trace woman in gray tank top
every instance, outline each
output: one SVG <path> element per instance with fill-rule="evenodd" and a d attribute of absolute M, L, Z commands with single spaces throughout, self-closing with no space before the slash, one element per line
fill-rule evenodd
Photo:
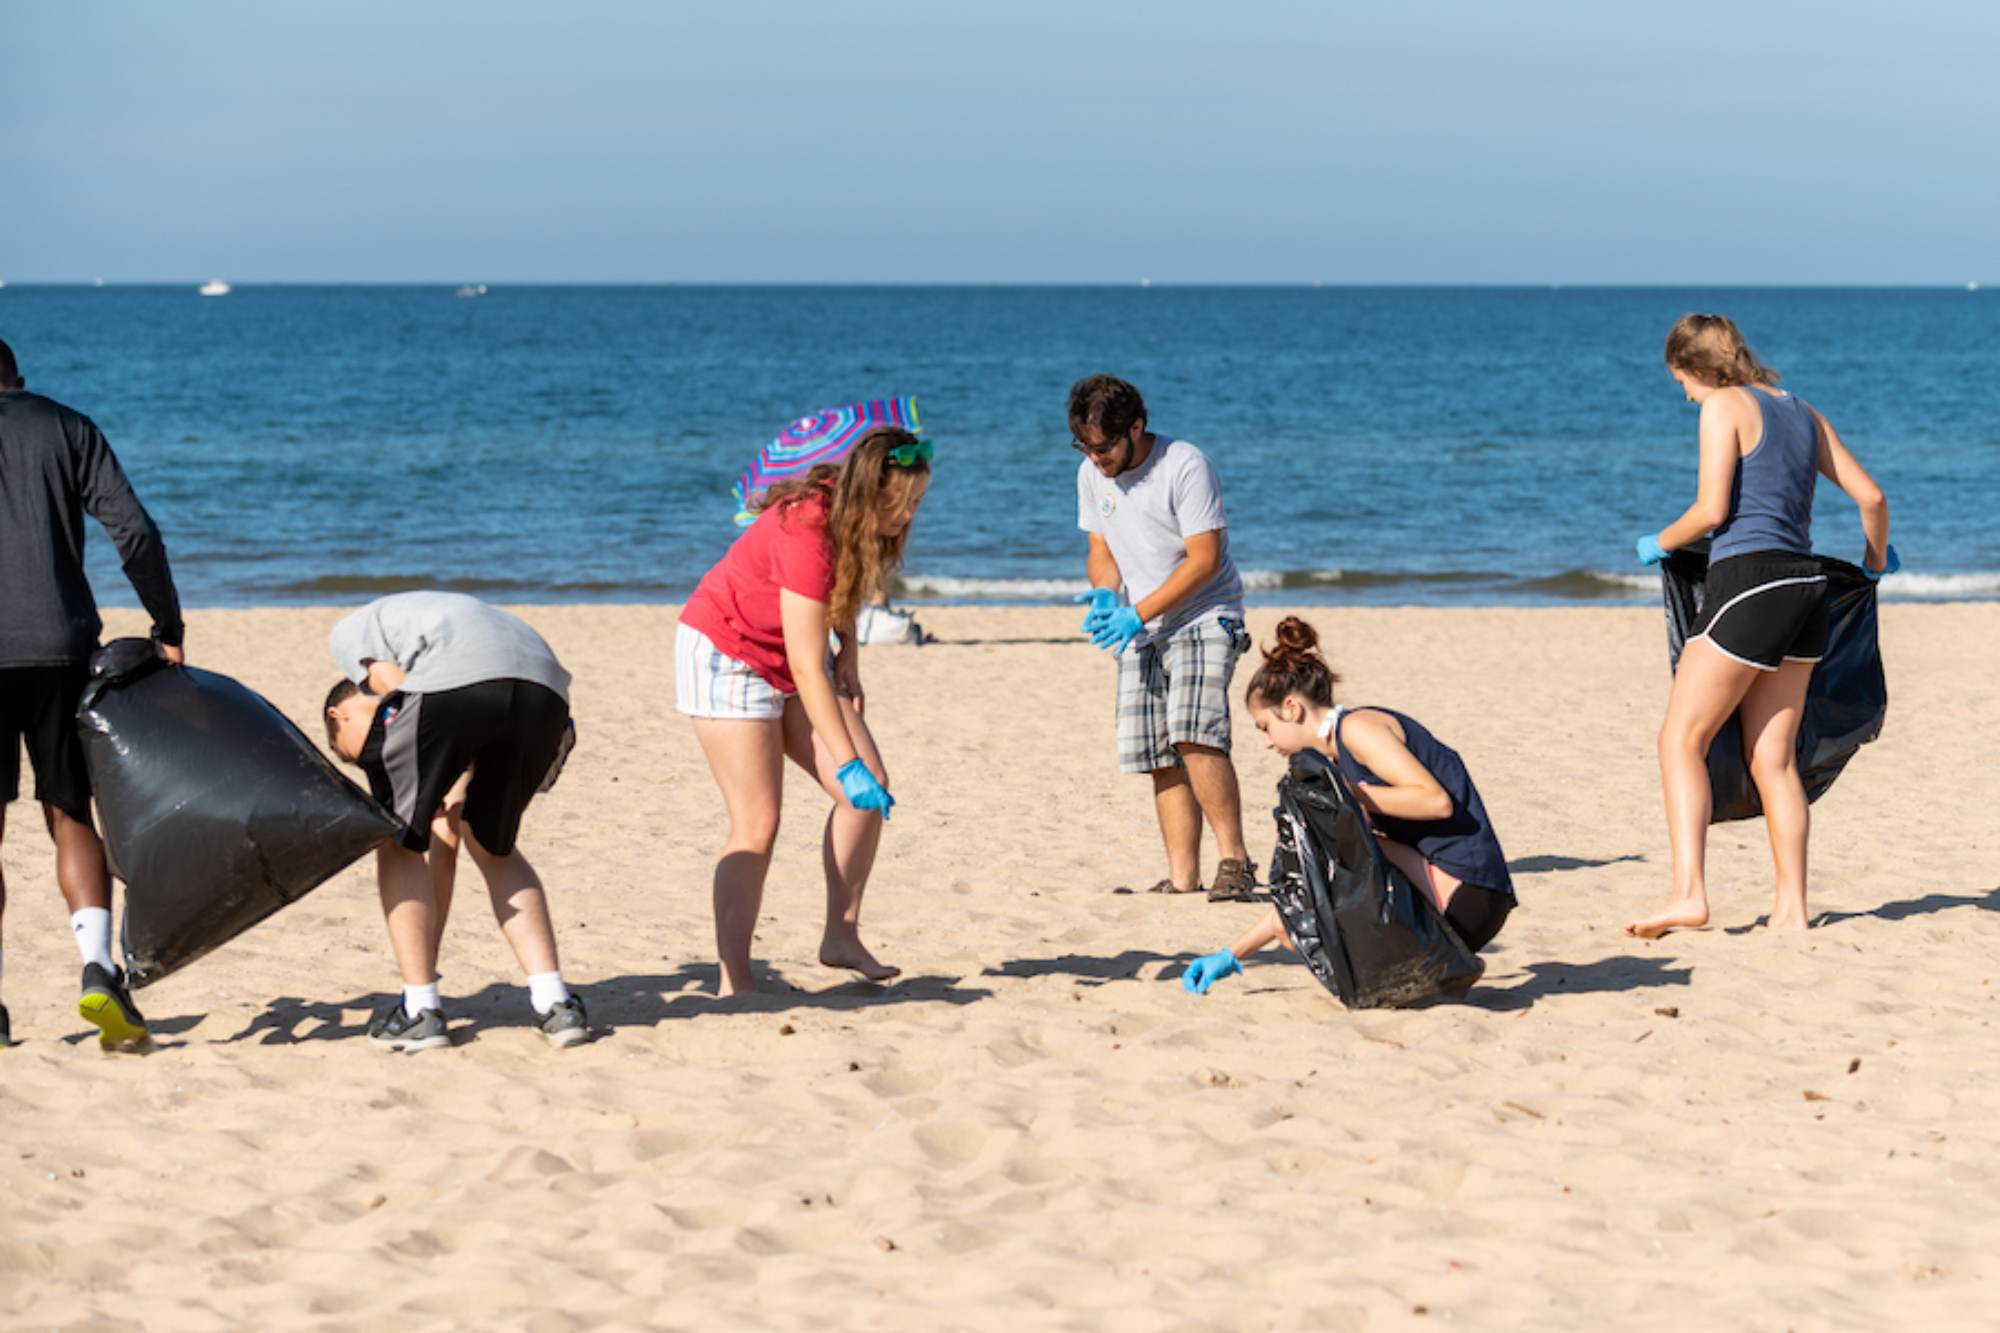
<path fill-rule="evenodd" d="M 1732 713 L 1740 713 L 1746 761 L 1764 806 L 1776 871 L 1776 894 L 1768 922 L 1773 928 L 1805 928 L 1808 804 L 1796 764 L 1797 734 L 1814 665 L 1827 647 L 1826 576 L 1811 549 L 1811 511 L 1817 479 L 1823 473 L 1858 504 L 1865 540 L 1864 570 L 1872 579 L 1897 568 L 1884 495 L 1822 415 L 1803 400 L 1775 388 L 1779 375 L 1759 361 L 1734 324 L 1722 316 L 1691 314 L 1677 322 L 1666 340 L 1666 365 L 1689 399 L 1701 406 L 1698 497 L 1682 516 L 1661 532 L 1638 538 L 1638 558 L 1649 564 L 1704 536 L 1712 536 L 1700 621 L 1681 655 L 1658 744 L 1672 856 L 1672 890 L 1665 910 L 1627 923 L 1626 932 L 1644 939 L 1708 924 L 1704 844 L 1713 806 L 1706 761 L 1710 744 Z"/>

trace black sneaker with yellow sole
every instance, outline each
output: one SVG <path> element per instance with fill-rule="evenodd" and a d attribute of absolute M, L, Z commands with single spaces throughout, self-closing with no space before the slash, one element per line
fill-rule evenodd
<path fill-rule="evenodd" d="M 108 969 L 96 963 L 89 963 L 83 967 L 79 1008 L 80 1015 L 98 1028 L 100 1045 L 106 1049 L 140 1047 L 148 1042 L 149 1036 L 144 1019 L 131 999 L 123 969 Z"/>

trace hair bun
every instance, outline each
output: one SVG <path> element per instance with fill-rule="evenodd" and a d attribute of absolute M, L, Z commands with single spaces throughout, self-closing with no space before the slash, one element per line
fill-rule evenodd
<path fill-rule="evenodd" d="M 1266 655 L 1287 658 L 1304 658 L 1314 655 L 1318 640 L 1317 632 L 1311 625 L 1299 618 L 1287 616 L 1276 627 L 1278 647 Z"/>

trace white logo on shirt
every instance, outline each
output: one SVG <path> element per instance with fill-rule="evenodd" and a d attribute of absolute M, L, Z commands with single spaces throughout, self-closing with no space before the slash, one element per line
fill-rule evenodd
<path fill-rule="evenodd" d="M 1107 518 L 1112 515 L 1116 507 L 1115 500 L 1110 494 L 1104 494 L 1098 498 L 1097 505 L 1100 515 Z"/>

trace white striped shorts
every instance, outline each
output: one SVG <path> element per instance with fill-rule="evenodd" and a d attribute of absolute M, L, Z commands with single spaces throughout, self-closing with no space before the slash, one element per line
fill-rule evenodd
<path fill-rule="evenodd" d="M 738 720 L 772 720 L 781 718 L 788 695 L 776 689 L 749 665 L 721 651 L 706 634 L 685 624 L 678 624 L 675 642 L 675 680 L 678 711 L 691 717 Z"/>

